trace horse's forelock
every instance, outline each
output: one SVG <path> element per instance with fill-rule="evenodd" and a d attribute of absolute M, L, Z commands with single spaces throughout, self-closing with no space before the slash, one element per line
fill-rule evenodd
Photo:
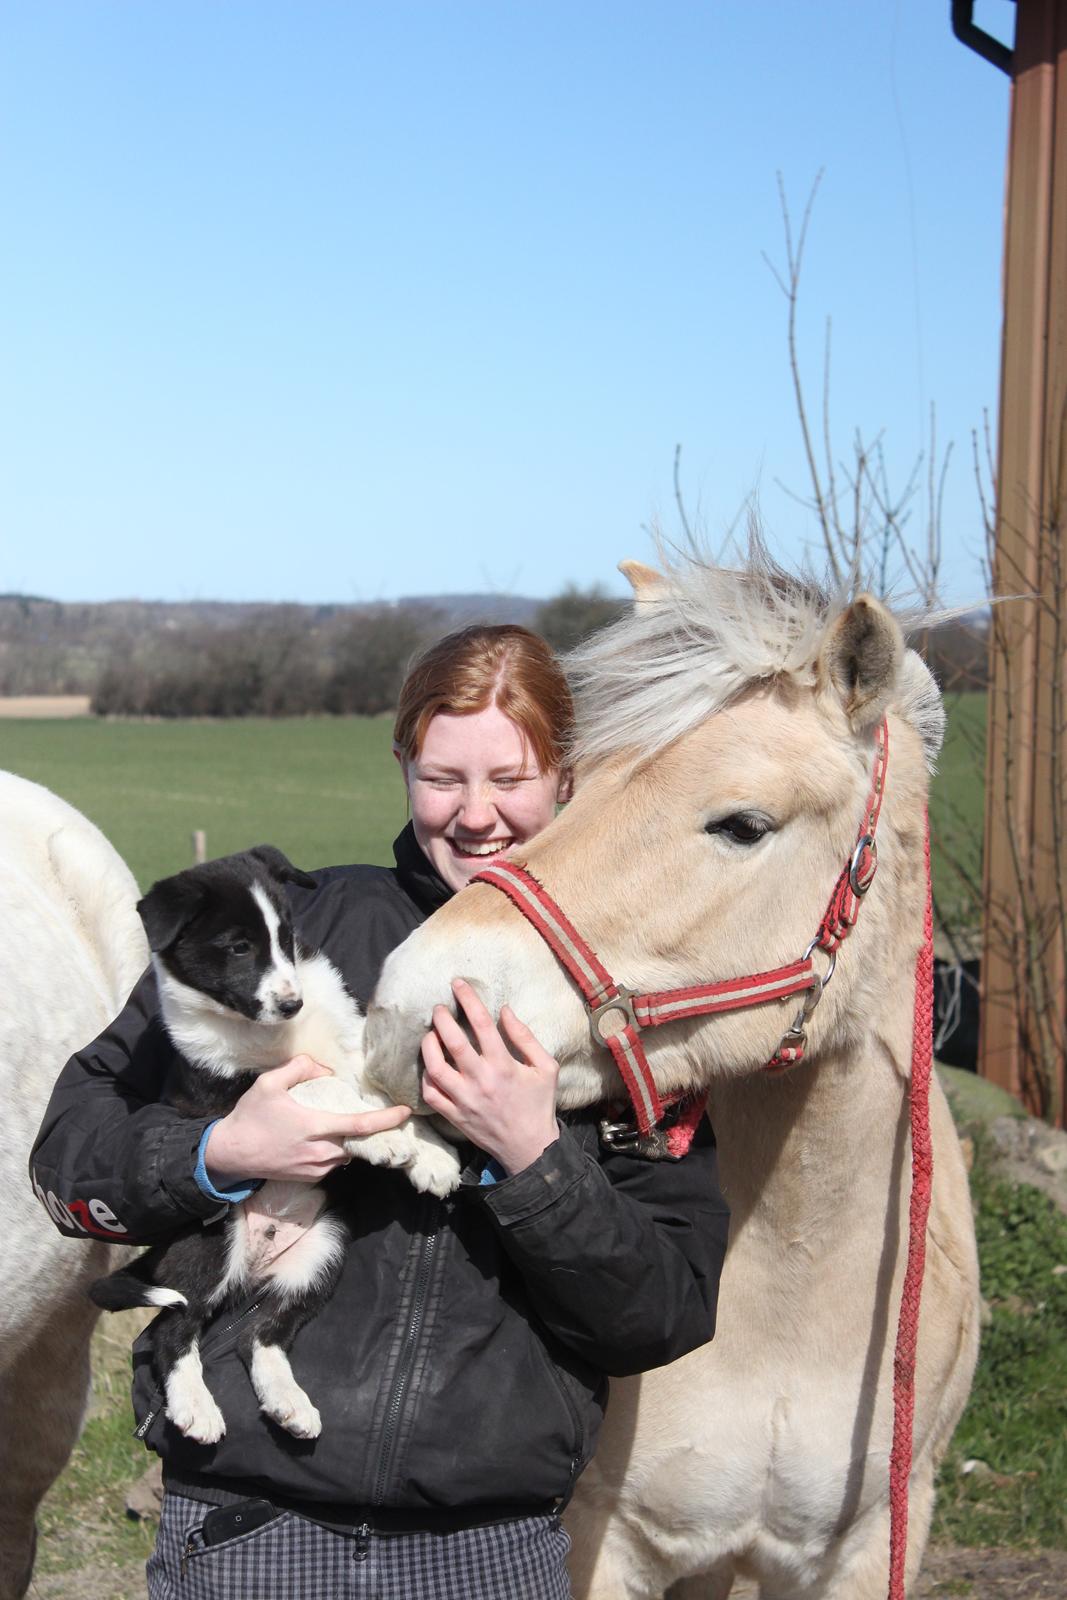
<path fill-rule="evenodd" d="M 842 606 L 810 580 L 787 574 L 762 552 L 743 569 L 720 568 L 693 557 L 675 558 L 667 565 L 665 586 L 659 598 L 644 603 L 570 654 L 566 662 L 576 699 L 578 730 L 575 753 L 578 760 L 603 758 L 627 749 L 651 756 L 735 699 L 750 685 L 783 677 L 809 683 L 819 643 L 827 624 Z"/>
<path fill-rule="evenodd" d="M 785 679 L 801 687 L 813 684 L 815 662 L 827 629 L 849 604 L 849 594 L 824 587 L 809 574 L 795 575 L 778 566 L 758 539 L 752 541 L 745 568 L 720 568 L 695 555 L 660 556 L 666 582 L 656 598 L 645 601 L 569 655 L 565 662 L 575 695 L 578 730 L 573 753 L 575 761 L 596 761 L 628 751 L 646 760 L 738 698 L 751 685 Z M 944 714 L 937 686 L 920 657 L 907 651 L 894 708 L 920 735 L 928 767 L 932 769 L 943 737 Z M 910 614 L 899 619 L 908 632 L 928 619 Z"/>

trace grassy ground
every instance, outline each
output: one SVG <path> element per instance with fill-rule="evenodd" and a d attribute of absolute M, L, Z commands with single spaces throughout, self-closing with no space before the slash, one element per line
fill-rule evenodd
<path fill-rule="evenodd" d="M 1067 1220 L 1048 1197 L 1028 1186 L 1000 1182 L 992 1173 L 979 1135 L 972 1181 L 983 1294 L 989 1308 L 975 1381 L 968 1406 L 942 1467 L 934 1536 L 967 1545 L 993 1544 L 1067 1549 Z"/>
<path fill-rule="evenodd" d="M 143 887 L 192 863 L 191 835 L 196 828 L 206 831 L 208 855 L 218 856 L 262 842 L 275 843 L 303 868 L 343 862 L 391 863 L 391 841 L 404 825 L 406 813 L 402 783 L 391 752 L 390 718 L 321 718 L 154 722 L 89 719 L 0 722 L 0 765 L 51 788 L 100 825 Z"/>
<path fill-rule="evenodd" d="M 67 1467 L 44 1501 L 38 1517 L 39 1543 L 32 1596 L 96 1600 L 117 1600 L 124 1594 L 144 1594 L 143 1566 L 154 1540 L 155 1524 L 126 1516 L 125 1501 L 129 1488 L 145 1470 L 150 1459 L 143 1445 L 132 1437 L 133 1423 L 129 1394 L 131 1342 L 146 1320 L 140 1312 L 131 1312 L 101 1319 L 94 1336 L 92 1353 L 93 1391 L 89 1417 Z"/>

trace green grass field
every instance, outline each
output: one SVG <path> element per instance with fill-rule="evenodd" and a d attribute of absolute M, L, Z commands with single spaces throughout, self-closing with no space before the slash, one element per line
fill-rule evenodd
<path fill-rule="evenodd" d="M 399 772 L 391 752 L 391 718 L 315 718 L 145 722 L 95 719 L 0 721 L 0 766 L 47 786 L 86 814 L 106 833 L 143 887 L 192 863 L 192 830 L 205 830 L 209 856 L 223 855 L 264 841 L 277 845 L 301 868 L 346 862 L 392 863 L 391 843 L 406 821 L 406 801 Z"/>
<path fill-rule="evenodd" d="M 142 887 L 191 863 L 193 829 L 206 831 L 208 855 L 218 856 L 261 842 L 275 843 L 303 868 L 346 862 L 390 863 L 392 840 L 406 821 L 405 796 L 391 751 L 390 718 L 309 718 L 217 721 L 0 720 L 0 766 L 47 785 L 97 823 L 129 864 Z M 985 695 L 968 695 L 949 705 L 949 732 L 931 797 L 935 890 L 942 905 L 956 912 L 967 900 L 951 862 L 960 859 L 973 877 L 980 872 L 984 779 L 980 758 L 985 711 Z"/>
<path fill-rule="evenodd" d="M 985 692 L 962 695 L 946 702 L 949 725 L 929 797 L 934 891 L 941 915 L 955 927 L 974 926 L 979 908 L 966 880 L 980 886 L 984 816 L 985 778 L 984 764 L 987 699 Z"/>

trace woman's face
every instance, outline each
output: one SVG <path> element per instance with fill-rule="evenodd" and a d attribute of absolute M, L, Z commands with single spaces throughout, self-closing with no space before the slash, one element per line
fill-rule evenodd
<path fill-rule="evenodd" d="M 494 704 L 479 712 L 461 715 L 439 712 L 429 722 L 420 753 L 411 762 L 402 762 L 417 842 L 442 879 L 453 889 L 460 889 L 501 851 L 532 838 L 553 818 L 560 788 L 559 771 L 541 772 L 517 725 Z"/>

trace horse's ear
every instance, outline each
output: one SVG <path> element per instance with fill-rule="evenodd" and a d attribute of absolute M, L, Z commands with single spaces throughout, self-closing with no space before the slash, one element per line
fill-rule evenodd
<path fill-rule="evenodd" d="M 885 607 L 870 594 L 862 594 L 834 621 L 821 647 L 818 660 L 818 680 L 821 686 L 837 692 L 854 731 L 859 732 L 881 720 L 895 691 L 904 654 L 904 641 L 900 626 Z"/>
<path fill-rule="evenodd" d="M 633 559 L 624 559 L 618 563 L 618 570 L 626 577 L 634 593 L 634 604 L 639 609 L 664 598 L 667 590 L 667 581 L 663 574 L 641 562 Z"/>
<path fill-rule="evenodd" d="M 201 886 L 188 874 L 183 873 L 157 882 L 137 904 L 136 909 L 144 927 L 150 949 L 156 953 L 167 949 L 197 912 L 202 902 L 203 892 Z"/>

